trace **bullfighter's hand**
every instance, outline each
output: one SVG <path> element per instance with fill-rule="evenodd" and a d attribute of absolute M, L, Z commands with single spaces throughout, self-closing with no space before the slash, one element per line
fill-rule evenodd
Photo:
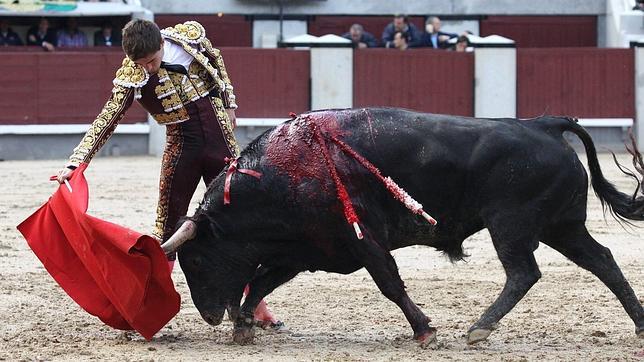
<path fill-rule="evenodd" d="M 233 109 L 226 109 L 226 112 L 228 116 L 232 129 L 235 129 L 237 125 L 236 123 L 236 119 L 235 110 Z"/>
<path fill-rule="evenodd" d="M 65 167 L 58 172 L 57 180 L 60 184 L 64 183 L 65 180 L 69 179 L 73 171 L 72 169 Z"/>

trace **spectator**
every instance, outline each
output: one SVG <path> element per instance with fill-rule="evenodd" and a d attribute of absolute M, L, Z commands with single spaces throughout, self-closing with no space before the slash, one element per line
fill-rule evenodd
<path fill-rule="evenodd" d="M 469 52 L 473 50 L 470 46 L 469 38 L 465 35 L 460 35 L 457 40 L 456 44 L 454 45 L 453 50 L 457 52 Z"/>
<path fill-rule="evenodd" d="M 81 31 L 78 28 L 77 22 L 76 18 L 70 17 L 66 21 L 65 29 L 58 32 L 58 40 L 57 47 L 86 47 L 88 44 L 86 35 Z"/>
<path fill-rule="evenodd" d="M 4 19 L 0 19 L 0 46 L 19 46 L 23 45 L 23 43 L 19 36 L 10 28 L 8 20 Z"/>
<path fill-rule="evenodd" d="M 441 32 L 441 22 L 438 17 L 432 16 L 427 19 L 425 27 L 425 31 L 422 35 L 422 38 L 420 42 L 421 46 L 434 48 L 437 49 L 445 49 L 449 47 L 449 39 L 457 37 L 458 35 L 453 33 Z"/>
<path fill-rule="evenodd" d="M 644 11 L 644 0 L 636 0 L 636 3 L 634 7 L 633 6 L 633 10 L 639 10 Z"/>
<path fill-rule="evenodd" d="M 42 46 L 45 50 L 49 51 L 53 51 L 55 48 L 55 44 L 57 44 L 57 39 L 55 30 L 50 28 L 49 20 L 45 18 L 41 18 L 37 26 L 33 26 L 28 30 L 27 35 L 27 45 L 31 45 Z"/>
<path fill-rule="evenodd" d="M 412 44 L 420 43 L 421 39 L 421 35 L 417 28 L 413 24 L 409 23 L 407 16 L 399 14 L 394 16 L 393 21 L 385 27 L 382 36 L 382 42 L 384 46 L 388 48 L 394 46 L 393 42 L 394 36 L 396 32 L 403 32 L 408 35 L 409 43 Z"/>
<path fill-rule="evenodd" d="M 370 33 L 365 31 L 362 25 L 358 24 L 353 24 L 350 28 L 349 32 L 341 36 L 352 41 L 355 47 L 360 49 L 377 46 L 377 41 L 375 37 Z"/>
<path fill-rule="evenodd" d="M 121 41 L 119 35 L 118 37 L 118 32 L 113 32 L 113 26 L 111 22 L 107 21 L 103 23 L 102 28 L 94 33 L 94 46 L 107 46 L 109 47 L 114 46 L 121 46 Z"/>
<path fill-rule="evenodd" d="M 410 36 L 406 33 L 401 31 L 397 31 L 394 35 L 393 40 L 393 47 L 396 49 L 403 51 L 408 49 L 410 41 Z"/>

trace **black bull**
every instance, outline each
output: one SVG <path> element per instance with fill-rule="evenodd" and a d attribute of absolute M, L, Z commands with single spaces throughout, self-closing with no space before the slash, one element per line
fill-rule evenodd
<path fill-rule="evenodd" d="M 595 241 L 586 228 L 588 176 L 577 155 L 561 135 L 566 130 L 580 138 L 586 150 L 592 185 L 600 200 L 620 218 L 644 220 L 644 197 L 621 193 L 603 177 L 591 137 L 571 118 L 545 117 L 529 120 L 503 119 L 478 119 L 417 113 L 398 109 L 363 109 L 311 112 L 264 133 L 242 152 L 235 172 L 224 170 L 210 185 L 195 215 L 182 222 L 178 232 L 163 247 L 168 252 L 178 248 L 178 257 L 196 306 L 207 323 L 220 324 L 226 307 L 235 320 L 234 341 L 247 344 L 253 337 L 253 312 L 261 299 L 304 270 L 349 274 L 365 266 L 382 293 L 400 307 L 414 331 L 414 338 L 424 346 L 435 340 L 436 329 L 429 325 L 430 320 L 408 296 L 390 251 L 411 245 L 428 245 L 444 252 L 454 261 L 463 258 L 462 241 L 486 227 L 506 274 L 506 284 L 497 299 L 468 330 L 469 343 L 486 339 L 499 320 L 514 307 L 542 275 L 533 254 L 540 242 L 547 244 L 584 269 L 591 271 L 615 294 L 635 324 L 638 337 L 644 337 L 644 309 L 607 248 Z M 393 179 L 439 221 L 436 227 L 405 208 L 369 170 L 345 153 L 334 139 L 342 141 Z M 345 216 L 331 168 L 336 169 L 359 219 L 364 238 L 359 240 Z M 251 287 L 242 307 L 240 303 L 246 283 Z M 262 172 L 259 179 L 240 169 Z M 230 204 L 223 205 L 225 190 L 229 190 Z M 325 149 L 332 162 L 325 163 Z M 640 173 L 643 163 L 634 161 Z"/>

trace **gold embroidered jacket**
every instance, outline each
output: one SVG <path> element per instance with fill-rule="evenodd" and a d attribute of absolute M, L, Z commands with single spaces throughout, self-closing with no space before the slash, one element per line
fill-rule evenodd
<path fill-rule="evenodd" d="M 71 156 L 68 165 L 76 166 L 82 162 L 88 163 L 113 133 L 115 128 L 135 99 L 143 106 L 160 125 L 178 123 L 188 120 L 189 116 L 185 105 L 200 98 L 214 95 L 213 102 L 215 108 L 237 109 L 232 85 L 219 50 L 213 47 L 205 35 L 205 30 L 202 25 L 194 21 L 189 21 L 161 30 L 164 41 L 171 41 L 179 45 L 194 58 L 189 67 L 187 75 L 167 71 L 162 67 L 157 74 L 151 75 L 142 67 L 126 57 L 117 71 L 111 96 Z M 232 126 L 227 118 L 222 126 L 227 139 L 232 137 Z M 223 110 L 217 109 L 218 117 L 227 117 Z"/>

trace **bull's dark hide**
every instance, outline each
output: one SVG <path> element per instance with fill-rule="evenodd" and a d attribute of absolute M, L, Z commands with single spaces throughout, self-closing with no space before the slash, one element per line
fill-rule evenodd
<path fill-rule="evenodd" d="M 245 343 L 251 340 L 253 311 L 259 300 L 300 272 L 305 270 L 350 273 L 362 267 L 366 268 L 384 295 L 400 307 L 414 330 L 414 337 L 425 345 L 433 340 L 436 330 L 428 324 L 429 320 L 407 295 L 390 250 L 412 245 L 427 245 L 441 250 L 454 261 L 463 258 L 462 241 L 475 232 L 487 227 L 507 276 L 507 282 L 499 297 L 469 330 L 469 342 L 485 339 L 496 324 L 525 294 L 541 275 L 532 253 L 542 241 L 596 275 L 613 291 L 635 323 L 638 335 L 643 336 L 644 310 L 607 249 L 593 239 L 585 228 L 588 176 L 576 153 L 561 136 L 565 130 L 576 134 L 585 145 L 593 188 L 602 202 L 621 218 L 644 220 L 644 197 L 623 194 L 603 177 L 591 138 L 572 118 L 544 117 L 528 120 L 504 119 L 479 119 L 417 113 L 398 109 L 361 109 L 313 112 L 267 131 L 246 148 L 239 159 L 239 167 L 262 172 L 260 179 L 236 172 L 231 179 L 231 205 L 223 205 L 224 171 L 212 182 L 192 220 L 197 224 L 197 236 L 180 247 L 179 259 L 189 285 L 194 303 L 207 322 L 218 324 L 227 306 L 236 317 L 235 341 Z M 359 240 L 346 220 L 319 143 L 315 142 L 309 122 L 314 122 L 326 140 L 337 137 L 367 159 L 419 201 L 439 221 L 436 227 L 410 212 L 388 192 L 374 176 L 330 142 L 327 147 L 359 218 L 365 239 Z M 251 291 L 240 310 L 241 291 L 248 282 Z"/>

